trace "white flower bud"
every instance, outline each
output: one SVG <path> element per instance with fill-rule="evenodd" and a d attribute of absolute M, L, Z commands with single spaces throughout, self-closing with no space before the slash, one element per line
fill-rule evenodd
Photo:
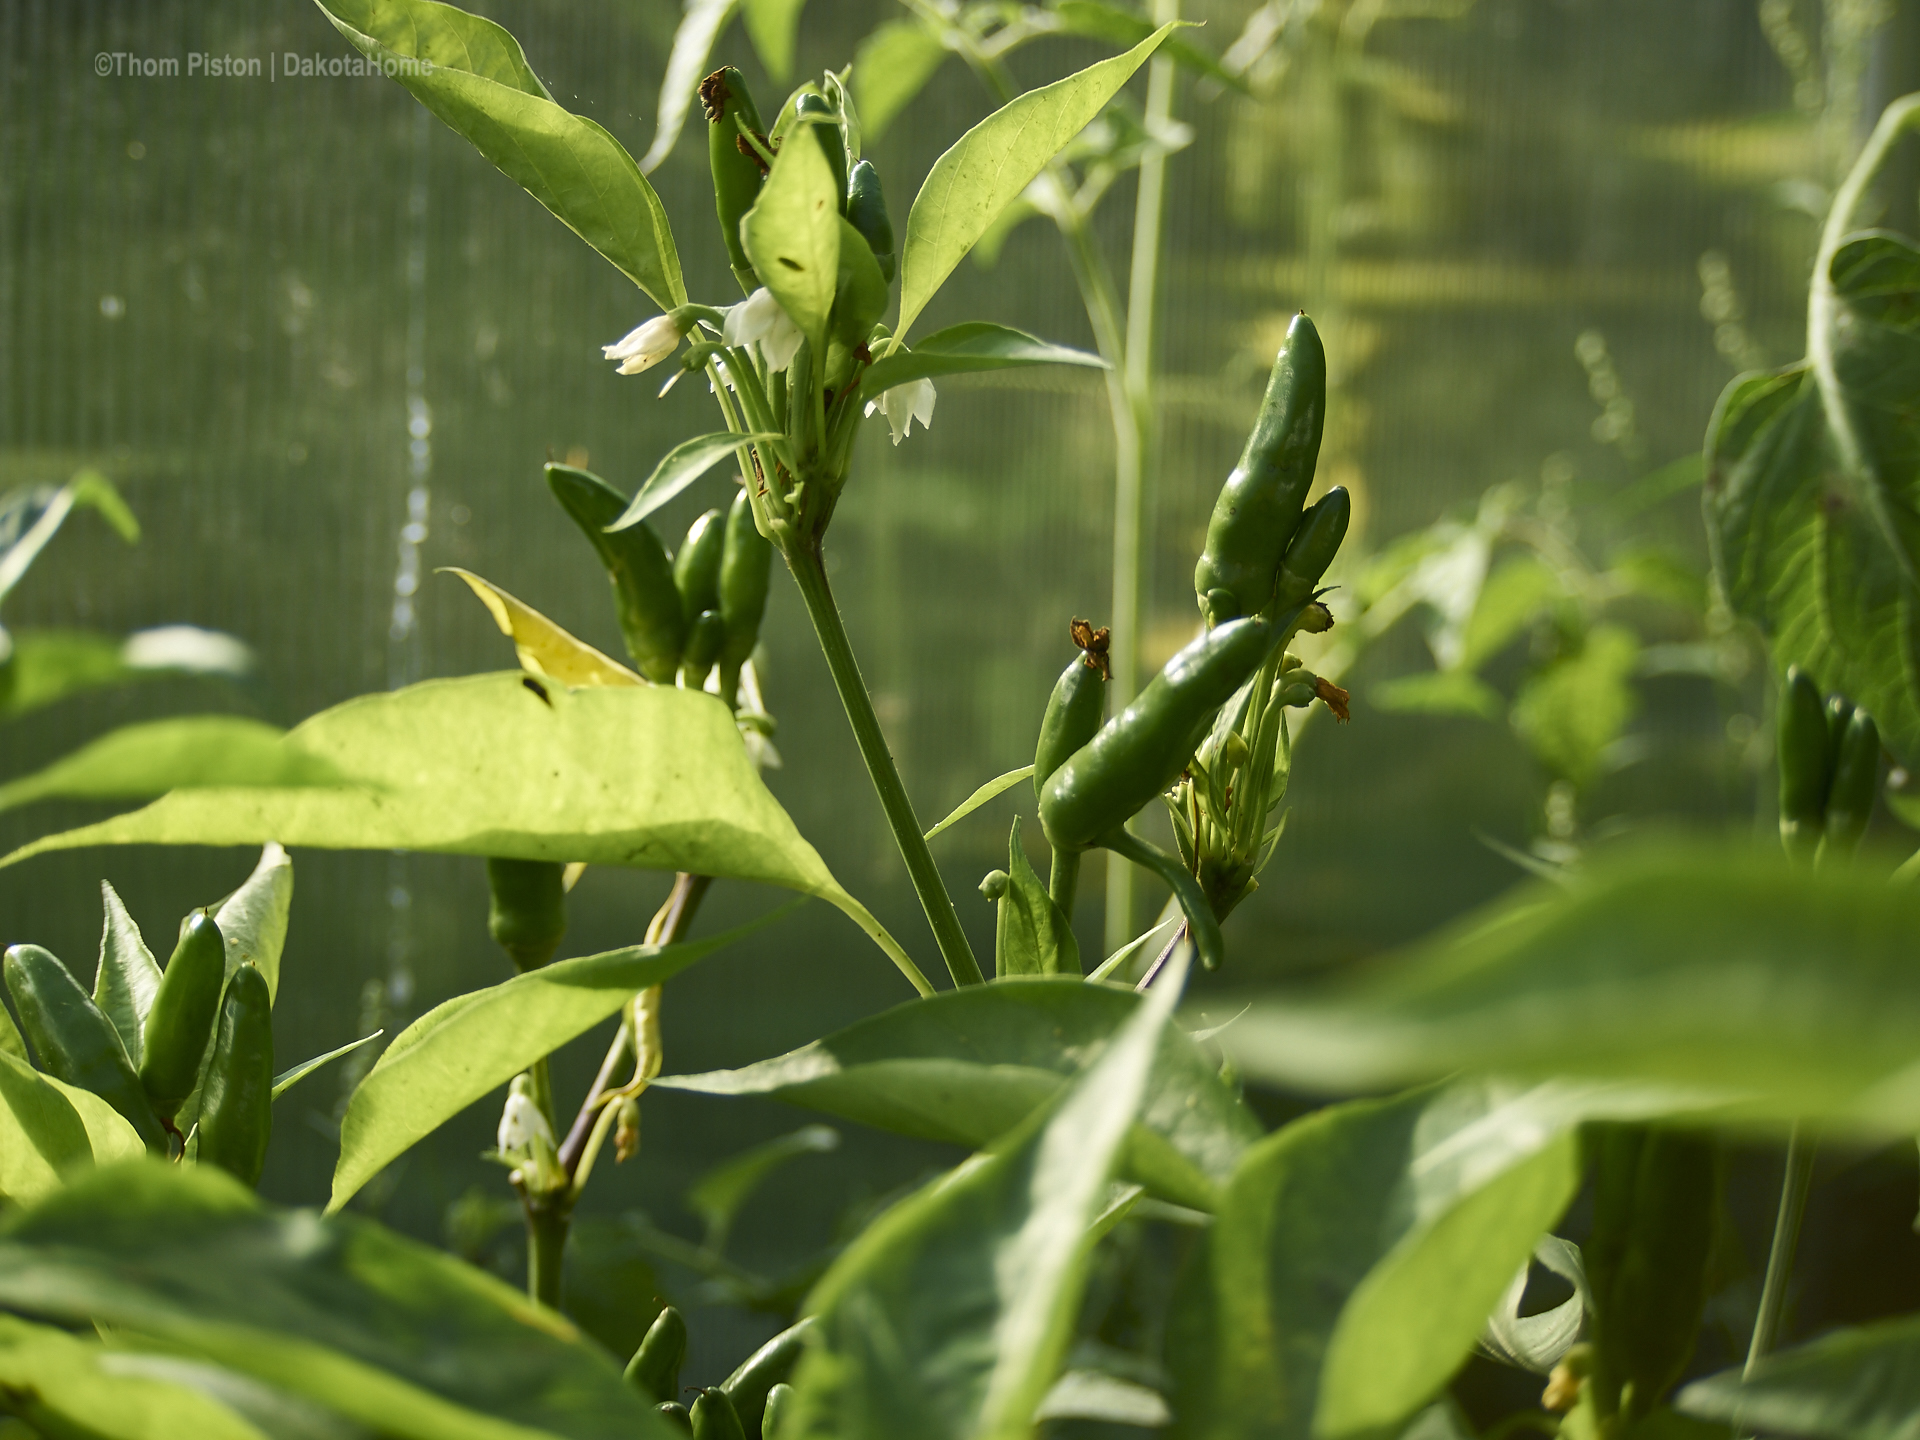
<path fill-rule="evenodd" d="M 878 408 L 885 414 L 892 431 L 893 444 L 897 444 L 911 432 L 912 422 L 917 419 L 923 429 L 929 428 L 937 396 L 931 380 L 921 378 L 889 389 L 866 405 L 864 412 L 870 418 Z"/>
<path fill-rule="evenodd" d="M 615 344 L 602 347 L 606 359 L 621 361 L 617 372 L 624 375 L 640 373 L 670 356 L 678 347 L 683 336 L 681 326 L 672 315 L 661 315 L 637 327 Z"/>

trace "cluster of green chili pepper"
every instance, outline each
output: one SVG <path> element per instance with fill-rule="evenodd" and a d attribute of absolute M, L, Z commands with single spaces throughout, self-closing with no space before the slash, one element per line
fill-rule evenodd
<path fill-rule="evenodd" d="M 1216 503 L 1194 582 L 1208 630 L 1172 658 L 1123 712 L 1102 724 L 1104 663 L 1090 649 L 1091 628 L 1076 620 L 1073 637 L 1084 651 L 1063 672 L 1043 717 L 1033 776 L 1044 829 L 1055 852 L 1051 894 L 1070 913 L 1080 852 L 1099 845 L 1154 870 L 1175 889 L 1202 962 L 1213 969 L 1222 959 L 1218 922 L 1246 894 L 1278 835 L 1265 822 L 1284 790 L 1288 751 L 1281 709 L 1323 699 L 1344 720 L 1346 693 L 1307 671 L 1284 647 L 1294 633 L 1326 630 L 1333 620 L 1315 590 L 1345 536 L 1351 513 L 1350 496 L 1338 487 L 1307 507 L 1324 421 L 1326 364 L 1318 335 L 1304 313 L 1294 319 L 1271 375 L 1256 424 Z M 1181 855 L 1169 856 L 1124 829 L 1134 813 L 1170 791 Z"/>
<path fill-rule="evenodd" d="M 1797 666 L 1788 669 L 1780 705 L 1777 734 L 1780 774 L 1780 825 L 1783 844 L 1791 857 L 1811 864 L 1850 858 L 1865 834 L 1877 795 L 1882 744 L 1874 718 L 1838 693 L 1823 699 L 1814 680 Z"/>
<path fill-rule="evenodd" d="M 270 992 L 266 980 L 250 962 L 229 968 L 224 940 L 211 912 L 190 914 L 134 1036 L 126 1037 L 63 963 L 43 947 L 23 943 L 9 948 L 0 967 L 26 1040 L 42 1073 L 97 1095 L 128 1121 L 152 1154 L 175 1154 L 173 1141 L 199 1162 L 219 1165 L 250 1185 L 258 1181 L 270 1136 L 274 1079 Z M 0 1044 L 25 1060 L 26 1049 L 8 1023 Z M 186 1135 L 177 1127 L 191 1104 L 192 1122 Z"/>
<path fill-rule="evenodd" d="M 737 1367 L 719 1386 L 699 1388 L 691 1407 L 679 1402 L 680 1374 L 687 1351 L 687 1326 L 679 1311 L 670 1305 L 660 1311 L 625 1370 L 627 1382 L 656 1403 L 660 1415 L 697 1440 L 758 1440 L 777 1432 L 780 1413 L 791 1401 L 792 1391 L 786 1382 L 803 1352 L 806 1335 L 816 1322 L 807 1318 L 770 1339 Z"/>

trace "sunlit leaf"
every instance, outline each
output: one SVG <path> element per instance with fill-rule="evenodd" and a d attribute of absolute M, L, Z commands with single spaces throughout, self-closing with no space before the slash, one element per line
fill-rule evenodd
<path fill-rule="evenodd" d="M 1149 37 L 1153 29 L 1150 22 L 1131 12 L 1091 0 L 1056 0 L 1049 10 L 1058 19 L 1062 32 L 1124 46 L 1132 46 Z M 1174 34 L 1164 42 L 1165 55 L 1185 68 L 1235 90 L 1248 93 L 1250 88 L 1242 77 L 1224 69 L 1216 59 L 1198 46 Z"/>
<path fill-rule="evenodd" d="M 736 454 L 742 445 L 779 439 L 779 435 L 763 432 L 740 433 L 719 432 L 682 441 L 667 452 L 622 514 L 606 529 L 616 532 L 638 523 L 672 500 L 721 461 Z"/>
<path fill-rule="evenodd" d="M 133 1127 L 104 1101 L 92 1093 L 39 1073 L 8 1050 L 0 1050 L 0 1196 L 16 1201 L 27 1201 L 50 1189 L 81 1166 L 142 1156 L 146 1148 Z"/>
<path fill-rule="evenodd" d="M 655 1086 L 713 1094 L 763 1095 L 896 1133 L 979 1148 L 1014 1128 L 1058 1091 L 1140 1006 L 1133 991 L 1066 978 L 1041 977 L 966 987 L 896 1007 L 796 1051 L 737 1070 L 658 1078 Z M 1167 1199 L 1209 1209 L 1246 1148 L 1262 1134 L 1260 1125 L 1183 1033 L 1170 1029 L 1164 1037 L 1144 1105 L 1123 1157 L 1126 1173 Z"/>
<path fill-rule="evenodd" d="M 748 35 L 763 66 L 774 80 L 781 85 L 788 83 L 792 72 L 798 19 L 806 0 L 744 0 L 744 18 Z"/>
<path fill-rule="evenodd" d="M 292 789 L 336 786 L 344 779 L 340 769 L 286 739 L 285 732 L 262 722 L 234 716 L 192 716 L 130 724 L 94 740 L 34 773 L 0 785 L 0 811 L 47 799 L 135 799 L 174 790 L 238 785 Z"/>
<path fill-rule="evenodd" d="M 263 1433 L 233 1411 L 195 1390 L 144 1374 L 127 1372 L 123 1353 L 110 1350 L 96 1340 L 83 1340 L 62 1330 L 0 1314 L 0 1392 L 9 1396 L 9 1403 L 39 1434 L 88 1437 L 92 1440 L 156 1440 L 165 1436 L 191 1436 L 198 1440 L 265 1440 Z"/>
<path fill-rule="evenodd" d="M 214 916 L 225 945 L 226 972 L 229 976 L 243 964 L 252 963 L 268 982 L 270 995 L 277 999 L 280 964 L 289 925 L 294 883 L 292 859 L 279 843 L 265 843 L 260 858 L 246 881 L 224 901 Z"/>
<path fill-rule="evenodd" d="M 144 942 L 141 932 L 113 887 L 105 879 L 101 883 L 104 917 L 100 952 L 92 999 L 113 1024 L 131 1061 L 137 1069 L 143 1054 L 143 1027 L 161 979 L 161 969 Z"/>
<path fill-rule="evenodd" d="M 815 1124 L 771 1139 L 730 1158 L 703 1174 L 686 1192 L 686 1204 L 706 1225 L 705 1247 L 716 1254 L 723 1250 L 733 1219 L 742 1205 L 778 1169 L 799 1156 L 831 1152 L 839 1147 L 840 1134 L 829 1126 Z"/>
<path fill-rule="evenodd" d="M 462 994 L 428 1012 L 400 1034 L 353 1093 L 341 1125 L 340 1152 L 328 1209 L 337 1210 L 388 1163 L 462 1110 L 501 1087 L 538 1060 L 614 1014 L 639 991 L 658 984 L 724 946 L 767 925 L 778 912 L 711 938 L 669 946 L 639 945 L 584 958 L 556 962 L 488 988 Z"/>
<path fill-rule="evenodd" d="M 303 1078 L 336 1059 L 341 1058 L 379 1038 L 385 1031 L 377 1030 L 368 1035 L 289 1068 L 274 1078 L 271 1097 L 277 1100 Z"/>
<path fill-rule="evenodd" d="M 1513 1366 L 1546 1376 L 1579 1338 L 1592 1303 L 1578 1246 L 1551 1234 L 1537 1243 L 1531 1261 L 1522 1265 L 1489 1318 L 1481 1343 L 1492 1355 Z M 1568 1299 L 1546 1310 L 1525 1316 L 1521 1312 L 1533 1261 L 1569 1282 L 1574 1292 Z"/>
<path fill-rule="evenodd" d="M 1013 201 L 1065 145 L 1097 115 L 1174 27 L 1168 24 L 1126 52 L 1056 82 L 1019 96 L 972 128 L 937 160 L 912 204 L 902 252 L 900 314 L 896 334 L 904 337 L 929 300 L 1005 206 Z"/>
<path fill-rule="evenodd" d="M 1068 1370 L 1049 1391 L 1035 1415 L 1038 1420 L 1084 1419 L 1148 1429 L 1164 1428 L 1172 1416 L 1161 1393 L 1146 1386 L 1094 1370 Z"/>
<path fill-rule="evenodd" d="M 868 140 L 877 139 L 902 109 L 911 102 L 942 63 L 948 53 L 940 38 L 916 18 L 884 22 L 868 34 L 856 52 L 851 86 Z"/>
<path fill-rule="evenodd" d="M 499 26 L 433 0 L 333 0 L 320 6 L 338 30 L 356 47 L 637 284 L 664 311 L 686 302 L 678 255 L 663 206 L 627 151 L 603 127 L 558 106 L 528 67 L 517 43 Z"/>
<path fill-rule="evenodd" d="M 865 1435 L 915 1436 L 917 1440 L 1022 1440 L 1033 1433 L 1034 1415 L 1059 1373 L 1077 1313 L 1100 1214 L 1134 1116 L 1143 1103 L 1182 976 L 1175 974 L 1137 1007 L 1089 1067 L 999 1146 L 892 1208 L 865 1231 L 831 1268 L 806 1303 L 820 1325 L 795 1377 L 798 1412 L 783 1430 L 788 1440 Z"/>
<path fill-rule="evenodd" d="M 824 356 L 826 324 L 836 293 L 841 239 L 841 219 L 836 181 L 823 150 L 803 125 L 790 134 L 779 150 L 753 209 L 741 222 L 743 242 L 757 274 L 797 327 L 807 336 L 816 356 Z"/>
<path fill-rule="evenodd" d="M 1005 773 L 980 786 L 955 809 L 928 831 L 924 838 L 931 840 L 986 803 L 1030 776 L 1034 767 L 1031 764 Z"/>
<path fill-rule="evenodd" d="M 0 672 L 0 716 L 18 716 L 80 692 L 177 675 L 239 677 L 253 668 L 252 650 L 230 635 L 185 625 L 157 627 L 121 639 L 93 632 L 58 629 L 27 629 L 11 631 L 12 653 Z"/>
<path fill-rule="evenodd" d="M 638 685 L 646 683 L 631 670 L 570 633 L 533 608 L 479 576 L 458 567 L 445 567 L 444 571 L 463 579 L 488 609 L 502 633 L 511 638 L 524 670 L 571 687 Z"/>
<path fill-rule="evenodd" d="M 1460 670 L 1475 672 L 1505 649 L 1545 608 L 1566 594 L 1566 585 L 1557 572 L 1529 553 L 1509 559 L 1491 572 L 1482 583 L 1460 637 L 1460 653 L 1454 662 Z"/>
<path fill-rule="evenodd" d="M 1060 364 L 1109 369 L 1107 362 L 1098 355 L 1048 343 L 1005 326 L 975 321 L 953 326 L 930 335 L 911 350 L 900 349 L 876 361 L 862 376 L 859 393 L 868 399 L 896 386 L 920 378 L 1046 364 Z"/>
<path fill-rule="evenodd" d="M 737 11 L 741 0 L 684 0 L 684 15 L 676 31 L 659 95 L 655 136 L 640 163 L 640 169 L 649 175 L 668 157 L 682 132 L 701 79 L 707 72 L 711 51 L 719 35 Z"/>
<path fill-rule="evenodd" d="M 673 1433 L 621 1379 L 617 1364 L 562 1317 L 476 1269 L 361 1218 L 269 1209 L 218 1169 L 140 1162 L 92 1172 L 0 1223 L 0 1307 L 62 1324 L 122 1328 L 317 1403 L 394 1440 L 669 1440 Z"/>
<path fill-rule="evenodd" d="M 1637 709 L 1638 701 L 1630 680 L 1642 654 L 1637 636 L 1621 625 L 1594 626 L 1577 653 L 1557 660 L 1528 679 L 1517 693 L 1511 712 L 1514 729 L 1539 761 L 1555 775 L 1583 788 L 1597 775 L 1605 749 L 1618 738 Z"/>
<path fill-rule="evenodd" d="M 1676 1408 L 1702 1419 L 1724 1421 L 1750 1434 L 1755 1428 L 1767 1434 L 1833 1440 L 1904 1440 L 1913 1433 L 1914 1416 L 1920 1412 L 1920 1317 L 1906 1316 L 1874 1324 L 1835 1331 L 1810 1343 L 1768 1356 L 1750 1380 L 1735 1369 L 1695 1382 L 1680 1392 Z"/>
<path fill-rule="evenodd" d="M 1500 694 L 1475 676 L 1463 671 L 1445 670 L 1416 673 L 1377 683 L 1367 693 L 1368 702 L 1384 712 L 1438 715 L 1466 715 L 1489 719 L 1498 717 L 1506 705 Z"/>
<path fill-rule="evenodd" d="M 96 470 L 83 470 L 52 493 L 40 490 L 16 491 L 5 497 L 6 520 L 5 533 L 10 537 L 0 550 L 0 602 L 8 597 L 75 508 L 95 508 L 128 543 L 138 542 L 140 531 L 136 520 L 112 484 Z"/>

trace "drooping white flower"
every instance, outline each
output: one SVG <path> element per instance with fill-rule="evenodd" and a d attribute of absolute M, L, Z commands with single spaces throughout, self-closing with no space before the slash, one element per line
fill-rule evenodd
<path fill-rule="evenodd" d="M 761 287 L 743 302 L 728 310 L 723 332 L 724 343 L 734 346 L 758 343 L 770 371 L 779 372 L 788 368 L 804 336 L 768 289 Z"/>
<path fill-rule="evenodd" d="M 918 420 L 923 430 L 929 428 L 937 397 L 935 388 L 930 380 L 921 378 L 891 388 L 865 406 L 865 415 L 871 417 L 877 408 L 884 413 L 892 431 L 893 444 L 897 444 L 911 432 L 912 421 Z"/>
<path fill-rule="evenodd" d="M 624 375 L 640 373 L 670 356 L 679 346 L 684 333 L 673 315 L 661 315 L 637 327 L 615 344 L 602 347 L 606 359 L 620 361 L 618 373 Z"/>
<path fill-rule="evenodd" d="M 527 1149 L 537 1136 L 545 1139 L 550 1147 L 553 1143 L 553 1135 L 547 1121 L 529 1096 L 516 1091 L 508 1095 L 497 1131 L 497 1148 L 504 1154 L 514 1154 Z"/>

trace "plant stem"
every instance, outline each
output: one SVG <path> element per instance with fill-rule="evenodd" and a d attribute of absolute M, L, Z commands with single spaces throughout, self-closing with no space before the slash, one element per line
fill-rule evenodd
<path fill-rule="evenodd" d="M 1816 1144 L 1797 1124 L 1790 1133 L 1780 1203 L 1758 1312 L 1743 1375 L 1750 1379 L 1763 1357 L 1774 1347 L 1812 1178 Z"/>
<path fill-rule="evenodd" d="M 565 1247 L 570 1227 L 570 1205 L 567 1192 L 563 1189 L 549 1194 L 522 1194 L 529 1240 L 528 1293 L 536 1301 L 555 1309 L 561 1305 Z"/>
<path fill-rule="evenodd" d="M 1049 883 L 1049 896 L 1064 914 L 1070 928 L 1076 895 L 1081 856 L 1081 852 L 1057 848 L 1053 851 Z"/>
<path fill-rule="evenodd" d="M 956 985 L 982 984 L 983 977 L 925 839 L 875 713 L 828 582 L 823 555 L 816 541 L 803 541 L 787 551 L 786 558 L 813 625 L 881 805 L 947 967 Z"/>

